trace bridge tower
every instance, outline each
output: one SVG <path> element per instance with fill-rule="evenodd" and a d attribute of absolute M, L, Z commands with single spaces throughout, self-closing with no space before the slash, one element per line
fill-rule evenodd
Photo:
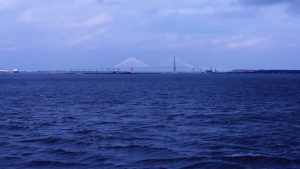
<path fill-rule="evenodd" d="M 173 70 L 175 74 L 176 72 L 176 57 L 174 55 L 173 66 Z"/>
<path fill-rule="evenodd" d="M 130 59 L 130 68 L 132 74 L 133 72 L 133 67 L 132 56 Z"/>

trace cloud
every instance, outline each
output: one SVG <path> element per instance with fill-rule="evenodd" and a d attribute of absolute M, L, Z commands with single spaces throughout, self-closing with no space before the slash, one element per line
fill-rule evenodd
<path fill-rule="evenodd" d="M 74 5 L 78 6 L 87 5 L 91 5 L 89 4 L 96 5 L 97 5 L 97 4 L 110 6 L 113 5 L 120 4 L 120 1 L 118 0 L 73 0 Z"/>
<path fill-rule="evenodd" d="M 99 36 L 100 36 L 106 33 L 107 31 L 107 30 L 103 28 L 98 30 L 97 30 L 94 32 L 79 32 L 72 36 L 66 40 L 67 44 L 71 46 L 78 45 L 82 45 L 84 43 L 88 43 L 89 46 L 89 43 L 88 42 L 92 41 L 99 38 Z"/>
<path fill-rule="evenodd" d="M 18 50 L 23 48 L 25 46 L 19 45 L 8 46 L 6 45 L 7 46 L 2 45 L 0 45 L 0 51 L 13 51 Z"/>
<path fill-rule="evenodd" d="M 19 22 L 28 24 L 33 23 L 41 22 L 46 20 L 45 16 L 43 14 L 42 16 L 43 10 L 41 9 L 32 9 L 34 10 L 29 10 L 24 12 L 20 15 L 19 16 L 17 19 L 18 22 L 19 20 Z"/>
<path fill-rule="evenodd" d="M 0 9 L 7 8 L 13 6 L 18 3 L 18 0 L 0 0 Z"/>
<path fill-rule="evenodd" d="M 263 37 L 254 37 L 242 35 L 235 35 L 237 36 L 229 37 L 220 37 L 213 40 L 212 41 L 213 44 L 221 45 L 226 47 L 229 49 L 233 49 L 246 48 L 250 47 L 259 46 L 265 44 L 269 41 L 269 38 Z"/>
<path fill-rule="evenodd" d="M 66 55 L 80 55 L 78 51 L 103 51 L 103 55 L 115 57 L 127 55 L 127 52 L 137 53 L 141 50 L 141 55 L 161 55 L 171 53 L 181 52 L 196 60 L 200 54 L 205 59 L 205 54 L 220 55 L 227 58 L 239 53 L 238 57 L 242 56 L 243 52 L 261 51 L 262 46 L 268 55 L 272 51 L 281 50 L 287 46 L 298 55 L 300 29 L 299 18 L 291 16 L 291 11 L 297 11 L 296 7 L 300 7 L 298 0 L 221 0 L 159 0 L 155 1 L 127 0 L 42 0 L 0 0 L 0 50 L 5 51 L 18 51 L 21 58 L 23 53 L 22 49 L 35 53 L 36 49 L 43 49 L 40 51 L 65 51 Z M 113 56 L 113 53 L 118 53 L 118 56 Z M 298 46 L 290 46 L 294 43 Z M 104 53 L 110 50 L 114 52 Z M 97 52 L 95 55 L 100 56 Z"/>
<path fill-rule="evenodd" d="M 240 8 L 231 6 L 204 6 L 206 7 L 194 8 L 185 8 L 169 9 L 160 11 L 159 14 L 164 15 L 213 15 L 218 13 L 222 13 L 233 12 L 240 10 Z"/>
<path fill-rule="evenodd" d="M 291 0 L 286 1 L 288 0 L 240 0 L 241 3 L 248 5 L 270 5 L 280 3 L 292 3 L 295 1 Z"/>
<path fill-rule="evenodd" d="M 17 20 L 19 23 L 35 25 L 41 28 L 63 28 L 70 29 L 68 28 L 77 29 L 87 29 L 102 26 L 112 21 L 112 17 L 110 15 L 104 14 L 95 13 L 85 16 L 75 17 L 74 15 L 74 11 L 64 12 L 60 10 L 42 7 L 42 8 L 31 9 L 26 11 L 22 13 L 18 16 Z"/>
<path fill-rule="evenodd" d="M 300 1 L 298 0 L 239 0 L 239 2 L 246 6 L 248 5 L 261 6 L 278 5 L 283 5 L 287 6 L 288 11 L 291 12 L 296 13 L 300 13 L 299 9 L 300 7 Z"/>
<path fill-rule="evenodd" d="M 281 4 L 287 4 L 293 6 L 299 6 L 300 4 L 299 0 L 238 0 L 244 4 L 253 5 L 266 5 Z"/>
<path fill-rule="evenodd" d="M 111 21 L 113 19 L 110 16 L 106 15 L 97 15 L 97 16 L 90 18 L 86 19 L 82 21 L 75 22 L 68 24 L 69 27 L 74 28 L 91 28 L 97 26 L 102 25 Z"/>

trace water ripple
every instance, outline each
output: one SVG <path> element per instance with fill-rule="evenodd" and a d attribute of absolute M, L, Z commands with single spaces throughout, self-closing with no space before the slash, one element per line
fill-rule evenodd
<path fill-rule="evenodd" d="M 0 165 L 0 169 L 23 168 L 33 169 L 44 168 L 102 168 L 155 169 L 170 168 L 174 169 L 219 168 L 235 168 L 240 169 L 264 168 L 277 169 L 286 168 L 293 169 L 300 168 L 300 89 L 300 75 L 198 75 L 179 74 L 147 75 L 23 75 L 0 75 Z"/>

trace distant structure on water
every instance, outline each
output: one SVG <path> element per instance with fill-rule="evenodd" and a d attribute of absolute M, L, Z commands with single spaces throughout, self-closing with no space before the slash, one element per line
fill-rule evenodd
<path fill-rule="evenodd" d="M 175 73 L 180 72 L 196 72 L 196 70 L 206 70 L 202 68 L 196 68 L 190 64 L 174 56 L 172 59 L 162 62 L 157 65 L 150 66 L 150 65 L 144 62 L 133 57 L 128 58 L 111 68 L 112 70 L 120 72 L 129 72 L 133 73 L 137 71 L 140 72 L 171 72 Z"/>
<path fill-rule="evenodd" d="M 175 56 L 156 65 L 151 65 L 144 62 L 136 58 L 132 57 L 127 58 L 118 64 L 112 67 L 102 68 L 100 72 L 98 69 L 91 70 L 91 69 L 86 70 L 82 69 L 78 70 L 70 69 L 72 70 L 60 70 L 38 71 L 28 71 L 16 69 L 10 70 L 4 69 L 0 69 L 0 74 L 15 74 L 19 73 L 24 74 L 24 73 L 37 74 L 125 74 L 148 73 L 206 73 L 210 74 L 221 73 L 241 73 L 246 74 L 244 73 L 251 74 L 255 73 L 264 74 L 272 74 L 276 73 L 287 74 L 300 74 L 300 70 L 262 70 L 240 69 L 230 70 L 211 68 L 204 68 L 196 67 L 182 60 Z"/>

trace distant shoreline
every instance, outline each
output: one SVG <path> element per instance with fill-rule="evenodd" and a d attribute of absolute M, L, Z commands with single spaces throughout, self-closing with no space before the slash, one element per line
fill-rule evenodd
<path fill-rule="evenodd" d="M 234 70 L 230 72 L 227 73 L 235 73 L 250 74 L 300 74 L 300 70 Z"/>
<path fill-rule="evenodd" d="M 84 74 L 88 75 L 105 74 L 300 74 L 300 70 L 242 70 L 238 69 L 240 70 L 235 70 L 224 72 L 218 71 L 214 71 L 194 72 L 139 72 L 119 71 L 0 71 L 0 75 L 3 74 Z"/>

